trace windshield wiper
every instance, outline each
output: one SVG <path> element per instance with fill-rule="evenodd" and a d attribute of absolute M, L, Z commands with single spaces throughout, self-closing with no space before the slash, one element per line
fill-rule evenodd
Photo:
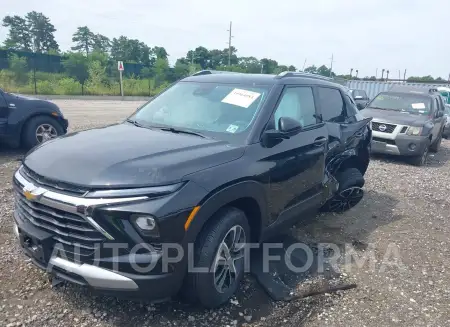
<path fill-rule="evenodd" d="M 136 121 L 137 120 L 127 119 L 125 120 L 130 123 L 131 123 L 136 126 L 139 127 L 145 128 L 144 127 L 146 126 L 144 126 Z"/>
<path fill-rule="evenodd" d="M 171 127 L 161 127 L 160 130 L 166 131 L 174 133 L 180 133 L 194 135 L 204 138 L 206 138 L 206 136 L 199 133 L 188 130 L 178 129 Z"/>
<path fill-rule="evenodd" d="M 373 106 L 369 106 L 371 107 L 367 107 L 369 108 L 383 110 L 393 110 L 391 109 L 384 108 Z"/>

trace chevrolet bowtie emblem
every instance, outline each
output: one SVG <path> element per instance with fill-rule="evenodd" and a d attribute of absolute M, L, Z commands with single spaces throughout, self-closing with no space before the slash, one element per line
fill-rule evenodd
<path fill-rule="evenodd" d="M 23 189 L 23 193 L 26 199 L 30 201 L 36 201 L 45 191 L 44 189 L 37 187 L 31 186 L 25 186 Z"/>

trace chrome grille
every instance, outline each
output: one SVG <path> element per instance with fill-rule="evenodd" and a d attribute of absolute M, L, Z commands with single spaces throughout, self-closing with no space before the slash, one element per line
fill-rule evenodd
<path fill-rule="evenodd" d="M 387 133 L 392 133 L 395 129 L 397 125 L 381 123 L 379 122 L 372 122 L 372 128 L 375 132 L 376 131 Z M 380 129 L 380 126 L 385 126 L 383 127 Z"/>
<path fill-rule="evenodd" d="M 105 241 L 105 237 L 91 225 L 82 217 L 76 214 L 70 213 L 35 202 L 27 200 L 23 193 L 21 187 L 17 181 L 15 181 L 15 206 L 16 212 L 22 220 L 28 221 L 37 227 L 50 232 L 55 240 L 72 247 L 79 247 L 86 250 L 95 250 L 95 244 Z"/>

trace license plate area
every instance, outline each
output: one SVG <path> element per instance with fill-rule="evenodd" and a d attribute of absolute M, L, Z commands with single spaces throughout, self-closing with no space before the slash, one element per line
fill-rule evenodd
<path fill-rule="evenodd" d="M 24 231 L 19 229 L 19 236 L 21 245 L 25 253 L 30 257 L 34 259 L 43 265 L 47 266 L 54 246 L 54 242 L 51 237 L 40 238 L 29 234 Z"/>

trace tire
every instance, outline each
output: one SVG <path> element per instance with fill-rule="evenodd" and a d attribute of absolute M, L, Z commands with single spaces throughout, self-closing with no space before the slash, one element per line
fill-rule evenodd
<path fill-rule="evenodd" d="M 360 171 L 356 168 L 349 168 L 341 172 L 338 172 L 335 177 L 339 184 L 338 190 L 334 196 L 329 200 L 325 204 L 322 209 L 323 211 L 334 212 L 340 213 L 348 210 L 354 206 L 359 203 L 362 198 L 364 193 L 362 189 L 365 183 L 364 177 Z"/>
<path fill-rule="evenodd" d="M 244 212 L 236 208 L 228 207 L 219 210 L 210 220 L 198 236 L 194 246 L 194 267 L 208 268 L 208 272 L 188 272 L 182 291 L 182 297 L 190 302 L 198 302 L 203 306 L 207 308 L 215 308 L 227 302 L 233 295 L 236 291 L 244 275 L 244 259 L 243 254 L 239 252 L 242 257 L 236 260 L 235 268 L 234 282 L 227 288 L 221 292 L 217 288 L 215 282 L 215 277 L 220 280 L 222 269 L 225 269 L 225 265 L 217 268 L 216 273 L 210 268 L 214 266 L 220 248 L 224 239 L 233 236 L 228 236 L 231 230 L 237 226 L 241 227 L 245 237 L 245 242 L 250 241 L 250 228 Z M 225 278 L 225 286 L 226 280 L 231 281 L 231 279 Z"/>
<path fill-rule="evenodd" d="M 416 166 L 424 166 L 427 162 L 430 146 L 428 143 L 421 154 L 417 156 L 415 156 L 411 159 L 411 163 Z"/>
<path fill-rule="evenodd" d="M 430 151 L 436 153 L 439 151 L 441 145 L 442 139 L 443 135 L 442 137 L 442 131 L 436 140 L 430 147 Z"/>
<path fill-rule="evenodd" d="M 27 122 L 23 128 L 22 135 L 22 144 L 25 148 L 30 149 L 41 143 L 45 142 L 45 140 L 39 141 L 36 135 L 38 127 L 43 126 L 51 126 L 55 132 L 55 135 L 50 138 L 53 138 L 61 135 L 64 133 L 62 127 L 56 120 L 51 117 L 42 115 L 33 117 Z"/>

